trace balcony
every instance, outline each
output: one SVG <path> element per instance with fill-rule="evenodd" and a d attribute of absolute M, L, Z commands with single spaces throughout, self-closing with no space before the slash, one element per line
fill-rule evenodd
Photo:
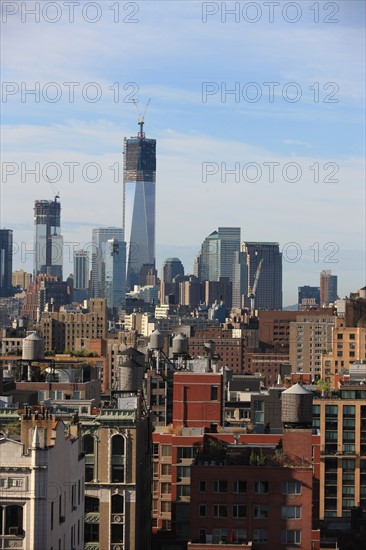
<path fill-rule="evenodd" d="M 99 523 L 99 520 L 100 516 L 99 512 L 90 512 L 85 514 L 84 519 L 85 523 L 89 523 L 94 524 Z"/>
<path fill-rule="evenodd" d="M 324 448 L 324 449 L 320 451 L 321 456 L 330 456 L 334 457 L 340 454 L 337 450 L 336 448 Z"/>

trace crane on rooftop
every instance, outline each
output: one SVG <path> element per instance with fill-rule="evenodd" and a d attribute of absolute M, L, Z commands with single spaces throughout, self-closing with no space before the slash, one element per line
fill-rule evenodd
<path fill-rule="evenodd" d="M 53 183 L 50 178 L 46 175 L 45 177 L 48 182 L 50 185 L 54 195 L 54 202 L 57 202 L 57 198 L 58 200 L 60 197 L 60 192 L 56 190 L 56 189 Z"/>
<path fill-rule="evenodd" d="M 138 100 L 134 99 L 133 102 L 135 106 L 138 116 L 138 125 L 140 126 L 140 130 L 138 134 L 138 138 L 143 138 L 145 135 L 143 131 L 144 119 L 151 100 L 151 98 L 150 97 L 145 107 L 144 111 L 142 115 L 137 105 Z"/>
<path fill-rule="evenodd" d="M 257 268 L 254 280 L 253 287 L 249 289 L 248 297 L 250 298 L 250 304 L 252 314 L 254 314 L 255 302 L 255 297 L 259 279 L 263 263 L 263 259 L 261 259 Z"/>

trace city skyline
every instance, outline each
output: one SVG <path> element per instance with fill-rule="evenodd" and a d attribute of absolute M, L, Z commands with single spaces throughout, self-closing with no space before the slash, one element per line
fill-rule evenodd
<path fill-rule="evenodd" d="M 62 233 L 66 243 L 80 242 L 78 249 L 91 241 L 92 227 L 121 226 L 123 137 L 135 134 L 136 120 L 133 99 L 145 106 L 149 97 L 153 98 L 145 120 L 147 135 L 157 140 L 158 176 L 156 224 L 156 265 L 159 270 L 166 257 L 178 256 L 188 272 L 193 272 L 193 261 L 205 236 L 219 226 L 241 226 L 242 241 L 279 241 L 283 259 L 284 305 L 297 303 L 297 286 L 318 284 L 320 271 L 330 269 L 337 274 L 340 297 L 365 285 L 364 205 L 364 49 L 364 4 L 359 2 L 338 2 L 339 11 L 333 18 L 321 2 L 318 21 L 306 2 L 300 19 L 293 24 L 277 14 L 272 24 L 264 14 L 255 24 L 228 16 L 224 24 L 219 13 L 204 20 L 203 4 L 195 2 L 139 2 L 136 23 L 111 24 L 112 11 L 106 9 L 100 22 L 91 24 L 76 15 L 72 24 L 64 17 L 54 25 L 44 20 L 36 24 L 10 16 L 3 28 L 3 78 L 5 85 L 2 104 L 4 137 L 2 141 L 3 174 L 1 184 L 0 226 L 14 230 L 14 268 L 31 269 L 32 222 L 30 213 L 34 200 L 54 198 L 46 175 L 59 190 L 63 209 Z M 22 83 L 29 89 L 40 87 L 40 100 L 22 90 Z M 67 249 L 63 276 L 72 271 Z M 73 102 L 69 100 L 70 82 L 76 82 Z M 28 173 L 39 162 L 39 179 Z M 301 167 L 300 180 L 296 181 L 296 165 Z M 44 49 L 44 41 L 52 40 L 52 48 Z M 61 90 L 61 97 L 56 102 L 51 99 Z M 101 90 L 102 94 L 97 102 L 92 97 Z M 37 58 L 37 67 L 30 61 Z"/>

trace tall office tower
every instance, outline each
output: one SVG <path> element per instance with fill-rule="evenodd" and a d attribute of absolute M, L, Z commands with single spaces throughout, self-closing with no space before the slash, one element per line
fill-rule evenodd
<path fill-rule="evenodd" d="M 184 268 L 182 263 L 180 259 L 175 257 L 171 258 L 167 258 L 164 263 L 162 270 L 162 281 L 165 283 L 172 283 L 174 279 L 178 274 L 184 276 Z"/>
<path fill-rule="evenodd" d="M 13 246 L 13 234 L 12 230 L 6 229 L 0 229 L 0 297 L 7 297 L 11 295 L 12 291 L 12 268 Z"/>
<path fill-rule="evenodd" d="M 323 270 L 320 275 L 320 305 L 321 307 L 335 301 L 337 298 L 337 276 L 331 274 L 331 270 Z"/>
<path fill-rule="evenodd" d="M 12 283 L 13 287 L 17 287 L 22 290 L 27 290 L 29 287 L 32 281 L 32 276 L 31 274 L 26 272 L 22 269 L 21 270 L 15 271 L 12 274 Z"/>
<path fill-rule="evenodd" d="M 154 265 L 145 264 L 140 268 L 139 279 L 139 285 L 140 287 L 147 286 L 152 286 L 156 285 L 158 280 L 157 271 Z"/>
<path fill-rule="evenodd" d="M 242 244 L 242 251 L 247 253 L 248 279 L 248 295 L 250 294 L 253 287 L 256 274 L 261 260 L 263 260 L 262 267 L 260 272 L 256 291 L 255 302 L 256 309 L 265 309 L 269 310 L 276 309 L 282 309 L 282 253 L 279 252 L 279 244 L 275 242 L 244 242 Z"/>
<path fill-rule="evenodd" d="M 248 277 L 247 258 L 245 252 L 236 251 L 234 254 L 233 268 L 232 289 L 232 308 L 243 308 L 245 304 L 245 298 L 248 292 Z"/>
<path fill-rule="evenodd" d="M 74 262 L 74 275 L 73 298 L 76 301 L 82 301 L 88 299 L 89 295 L 89 256 L 87 251 L 79 250 L 74 252 L 73 260 Z"/>
<path fill-rule="evenodd" d="M 217 281 L 222 277 L 227 277 L 231 282 L 233 274 L 233 269 L 234 253 L 240 250 L 240 228 L 232 227 L 219 227 L 217 231 L 212 232 L 204 241 L 201 248 L 200 259 L 200 265 L 201 281 Z"/>
<path fill-rule="evenodd" d="M 123 189 L 123 221 L 124 239 L 127 245 L 127 288 L 132 289 L 139 281 L 139 274 L 141 267 L 145 264 L 155 265 L 155 196 L 156 166 L 156 139 L 146 139 L 143 129 L 143 117 L 139 119 L 140 130 L 137 136 L 124 140 L 124 166 Z"/>
<path fill-rule="evenodd" d="M 304 286 L 298 287 L 298 309 L 301 310 L 306 309 L 310 307 L 319 307 L 320 303 L 320 287 Z"/>
<path fill-rule="evenodd" d="M 123 228 L 108 227 L 106 228 L 97 228 L 92 230 L 92 271 L 91 292 L 91 296 L 95 298 L 103 298 L 105 295 L 105 260 L 106 244 L 108 240 L 115 239 L 123 242 Z"/>
<path fill-rule="evenodd" d="M 202 280 L 201 273 L 202 258 L 201 251 L 195 256 L 193 266 L 193 275 L 197 277 L 200 280 Z"/>
<path fill-rule="evenodd" d="M 63 238 L 61 234 L 61 205 L 58 201 L 58 196 L 56 195 L 54 201 L 46 200 L 37 200 L 34 204 L 34 245 L 35 249 L 34 262 L 34 277 L 39 274 L 46 274 L 56 276 L 62 280 L 63 254 Z"/>
<path fill-rule="evenodd" d="M 108 308 L 114 309 L 118 309 L 125 305 L 126 283 L 126 244 L 124 241 L 114 238 L 107 241 L 105 255 L 105 295 Z"/>
<path fill-rule="evenodd" d="M 209 235 L 207 236 L 202 244 L 200 256 L 200 269 L 201 281 L 212 280 L 218 280 L 219 276 L 219 255 L 218 232 L 214 231 Z"/>
<path fill-rule="evenodd" d="M 219 227 L 218 230 L 219 247 L 220 261 L 220 270 L 219 277 L 228 277 L 232 282 L 233 269 L 234 253 L 240 251 L 240 228 L 236 227 Z"/>

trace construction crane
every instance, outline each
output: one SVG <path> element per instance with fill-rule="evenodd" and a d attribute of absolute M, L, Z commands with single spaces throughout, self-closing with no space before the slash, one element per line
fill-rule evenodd
<path fill-rule="evenodd" d="M 134 99 L 133 102 L 135 106 L 138 116 L 138 124 L 140 127 L 140 131 L 138 135 L 138 137 L 144 137 L 143 127 L 144 123 L 144 118 L 145 116 L 151 100 L 151 98 L 150 97 L 145 107 L 144 111 L 142 115 L 141 114 L 140 110 L 138 108 L 137 104 L 138 100 Z"/>
<path fill-rule="evenodd" d="M 46 175 L 45 177 L 48 182 L 50 185 L 54 195 L 54 202 L 57 202 L 57 198 L 58 200 L 60 197 L 60 192 L 58 191 L 56 191 L 56 189 L 49 177 Z"/>
<path fill-rule="evenodd" d="M 255 304 L 255 299 L 256 291 L 261 271 L 263 263 L 263 259 L 261 259 L 257 268 L 254 280 L 253 286 L 251 289 L 249 286 L 249 291 L 248 296 L 250 299 L 251 312 L 253 313 L 254 312 Z"/>

